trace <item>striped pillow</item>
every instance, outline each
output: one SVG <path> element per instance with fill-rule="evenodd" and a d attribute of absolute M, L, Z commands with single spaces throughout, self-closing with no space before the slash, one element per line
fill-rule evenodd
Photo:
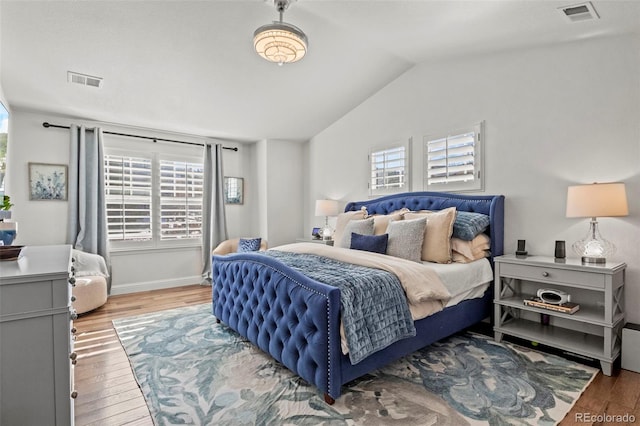
<path fill-rule="evenodd" d="M 453 226 L 453 232 L 452 237 L 458 238 L 466 241 L 470 241 L 487 229 L 490 223 L 489 220 L 489 216 L 484 214 L 471 212 L 458 211 Z"/>

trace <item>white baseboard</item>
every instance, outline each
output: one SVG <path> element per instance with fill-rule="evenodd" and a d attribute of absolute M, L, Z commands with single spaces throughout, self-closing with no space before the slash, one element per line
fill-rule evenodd
<path fill-rule="evenodd" d="M 202 276 L 194 276 L 192 277 L 177 278 L 173 279 L 149 281 L 143 282 L 123 284 L 118 284 L 112 283 L 110 295 L 125 294 L 145 291 L 154 290 L 177 287 L 197 284 L 201 284 Z"/>

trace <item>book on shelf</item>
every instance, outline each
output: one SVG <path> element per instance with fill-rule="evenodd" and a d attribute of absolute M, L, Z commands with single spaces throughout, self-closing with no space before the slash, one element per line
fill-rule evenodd
<path fill-rule="evenodd" d="M 568 302 L 561 304 L 552 304 L 544 302 L 539 298 L 534 296 L 528 299 L 523 300 L 525 305 L 563 313 L 572 314 L 579 310 L 579 305 L 575 303 Z"/>

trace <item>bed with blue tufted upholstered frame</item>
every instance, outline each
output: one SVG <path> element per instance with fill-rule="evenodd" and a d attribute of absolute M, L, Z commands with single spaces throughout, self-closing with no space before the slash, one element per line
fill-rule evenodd
<path fill-rule="evenodd" d="M 421 348 L 464 329 L 490 316 L 493 302 L 493 284 L 488 288 L 483 297 L 466 300 L 415 322 L 417 336 L 399 341 L 353 365 L 341 351 L 340 320 L 340 289 L 313 280 L 271 257 L 253 253 L 240 253 L 224 256 L 213 256 L 213 315 L 324 393 L 325 401 L 331 403 L 340 396 L 342 385 Z M 504 211 L 504 197 L 467 195 L 427 192 L 414 192 L 386 196 L 378 199 L 348 203 L 344 211 L 354 211 L 366 207 L 369 214 L 387 214 L 402 208 L 413 210 L 439 210 L 455 206 L 457 210 L 488 214 L 491 224 L 485 232 L 491 237 L 491 256 L 503 255 Z"/>

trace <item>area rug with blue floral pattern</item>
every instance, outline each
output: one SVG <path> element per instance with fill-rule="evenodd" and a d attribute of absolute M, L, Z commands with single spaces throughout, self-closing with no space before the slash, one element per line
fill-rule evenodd
<path fill-rule="evenodd" d="M 158 312 L 114 321 L 115 328 L 129 359 L 154 421 L 158 425 L 190 424 L 197 425 L 425 425 L 553 425 L 562 420 L 598 370 L 556 356 L 542 353 L 507 343 L 498 344 L 488 337 L 472 333 L 462 333 L 438 342 L 343 386 L 343 395 L 332 405 L 325 404 L 321 393 L 223 324 L 218 324 L 211 312 L 211 303 Z"/>

